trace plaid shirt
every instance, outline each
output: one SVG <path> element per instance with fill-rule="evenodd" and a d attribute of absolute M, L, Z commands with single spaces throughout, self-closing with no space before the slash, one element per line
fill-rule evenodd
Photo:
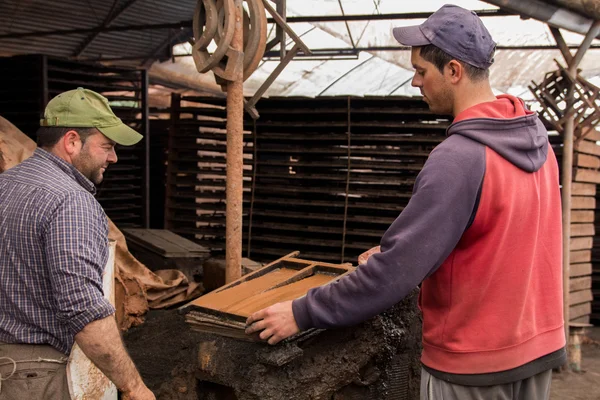
<path fill-rule="evenodd" d="M 0 341 L 8 343 L 48 344 L 66 354 L 70 353 L 76 334 L 90 322 L 114 314 L 114 307 L 103 297 L 102 274 L 108 259 L 108 232 L 106 215 L 94 196 L 95 186 L 69 163 L 42 149 L 37 149 L 32 157 L 0 175 Z"/>

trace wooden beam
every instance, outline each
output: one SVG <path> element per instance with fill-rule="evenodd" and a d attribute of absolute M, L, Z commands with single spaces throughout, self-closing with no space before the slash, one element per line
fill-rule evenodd
<path fill-rule="evenodd" d="M 594 141 L 592 142 L 600 141 L 600 132 L 593 127 L 587 127 L 582 130 L 582 136 L 583 136 L 585 140 Z"/>
<path fill-rule="evenodd" d="M 590 262 L 591 260 L 591 250 L 578 250 L 574 251 L 572 251 L 571 250 L 569 259 L 570 261 L 571 266 L 572 265 L 576 263 L 581 263 Z"/>
<path fill-rule="evenodd" d="M 588 303 L 592 301 L 593 299 L 593 295 L 591 289 L 585 289 L 587 290 L 583 290 L 570 293 L 570 304 L 571 306 L 584 303 Z"/>
<path fill-rule="evenodd" d="M 590 223 L 591 224 L 572 224 L 571 227 L 571 237 L 595 236 L 595 229 L 594 224 Z"/>
<path fill-rule="evenodd" d="M 553 26 L 549 26 L 551 32 L 554 38 L 561 53 L 567 64 L 571 62 L 573 57 L 559 29 Z"/>
<path fill-rule="evenodd" d="M 592 277 L 590 276 L 584 276 L 586 277 L 582 277 L 570 279 L 569 288 L 571 293 L 572 292 L 578 291 L 580 290 L 591 289 L 592 285 Z"/>
<path fill-rule="evenodd" d="M 597 156 L 600 156 L 600 146 L 597 145 L 593 142 L 583 140 L 578 143 L 578 144 L 575 149 L 579 152 L 582 153 L 589 154 Z"/>
<path fill-rule="evenodd" d="M 600 20 L 594 22 L 594 23 L 586 35 L 575 55 L 569 64 L 569 69 L 572 75 L 575 76 L 577 67 L 583 58 L 585 54 L 589 48 L 592 42 L 600 32 Z"/>
<path fill-rule="evenodd" d="M 594 222 L 595 216 L 595 215 L 594 211 L 582 211 L 578 210 L 576 211 L 571 211 L 571 222 L 576 223 Z"/>
<path fill-rule="evenodd" d="M 581 153 L 577 153 L 576 155 L 575 153 L 575 164 L 579 167 L 591 168 L 596 169 L 600 169 L 600 157 Z"/>
<path fill-rule="evenodd" d="M 578 237 L 576 238 L 571 238 L 570 241 L 570 246 L 571 250 L 580 250 L 591 249 L 593 246 L 593 237 Z"/>
<path fill-rule="evenodd" d="M 587 276 L 592 274 L 592 264 L 590 263 L 582 263 L 580 264 L 571 264 L 570 275 L 571 278 L 578 277 Z"/>
<path fill-rule="evenodd" d="M 597 195 L 596 194 L 596 184 L 583 183 L 577 182 L 573 182 L 572 187 L 572 195 L 593 196 Z"/>
<path fill-rule="evenodd" d="M 588 169 L 576 168 L 575 173 L 574 180 L 578 182 L 584 182 L 591 183 L 600 184 L 600 171 Z M 573 208 L 575 207 L 570 207 Z"/>
<path fill-rule="evenodd" d="M 579 318 L 583 316 L 591 314 L 591 303 L 590 302 L 586 303 L 585 303 L 574 306 L 571 306 L 569 312 L 570 317 L 569 321 Z"/>

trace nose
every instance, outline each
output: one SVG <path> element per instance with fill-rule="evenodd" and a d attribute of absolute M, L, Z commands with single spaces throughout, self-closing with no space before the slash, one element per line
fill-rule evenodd
<path fill-rule="evenodd" d="M 420 76 L 415 72 L 415 74 L 414 74 L 411 82 L 411 86 L 416 87 L 420 87 L 422 83 Z"/>
<path fill-rule="evenodd" d="M 108 155 L 107 162 L 113 164 L 111 163 L 116 163 L 118 160 L 114 146 L 109 153 Z"/>

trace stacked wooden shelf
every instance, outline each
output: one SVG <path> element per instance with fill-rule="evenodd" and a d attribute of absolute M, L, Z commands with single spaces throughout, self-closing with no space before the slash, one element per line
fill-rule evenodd
<path fill-rule="evenodd" d="M 226 121 L 225 100 L 217 98 L 206 98 L 184 97 L 174 94 L 172 98 L 168 146 L 165 218 L 165 228 L 207 247 L 214 255 L 224 252 L 225 243 L 226 177 Z M 245 129 L 244 137 L 244 225 L 248 226 L 248 216 L 252 169 L 253 136 L 251 131 Z"/>
<path fill-rule="evenodd" d="M 595 233 L 599 230 L 595 227 L 600 221 L 596 216 L 596 207 L 597 183 L 600 183 L 600 146 L 596 145 L 595 141 L 600 139 L 600 135 L 594 131 L 583 139 L 577 140 L 574 147 L 572 199 L 571 209 L 570 270 L 570 312 L 569 316 L 572 323 L 589 323 L 592 316 L 592 303 L 594 298 L 592 290 L 592 272 L 595 264 L 600 265 L 600 245 L 595 238 Z M 562 170 L 562 136 L 551 136 L 551 141 L 559 159 L 559 165 Z"/>
<path fill-rule="evenodd" d="M 246 120 L 244 185 L 244 254 L 252 259 L 268 261 L 298 249 L 307 257 L 330 262 L 356 262 L 358 255 L 377 244 L 387 228 L 409 201 L 415 179 L 431 150 L 443 140 L 448 119 L 431 114 L 423 102 L 410 98 L 363 98 L 335 97 L 331 98 L 263 98 L 259 105 L 260 119 L 255 122 Z M 190 237 L 214 250 L 222 250 L 224 244 L 225 178 L 225 104 L 223 99 L 175 98 L 172 104 L 182 104 L 179 110 L 173 107 L 174 113 L 169 156 L 169 171 L 166 227 L 178 233 Z"/>

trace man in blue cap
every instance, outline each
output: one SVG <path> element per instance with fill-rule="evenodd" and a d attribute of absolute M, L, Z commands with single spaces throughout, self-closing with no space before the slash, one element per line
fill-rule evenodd
<path fill-rule="evenodd" d="M 474 12 L 452 5 L 445 5 L 419 26 L 395 28 L 392 33 L 400 43 L 411 47 L 411 61 L 415 70 L 412 85 L 420 90 L 431 111 L 453 116 L 446 139 L 432 151 L 417 179 L 410 202 L 382 237 L 381 252 L 373 255 L 353 272 L 335 283 L 311 290 L 305 297 L 260 310 L 248 318 L 248 333 L 260 332 L 260 337 L 272 344 L 307 328 L 332 328 L 356 324 L 384 311 L 402 299 L 421 283 L 419 305 L 423 313 L 423 343 L 421 385 L 421 399 L 548 399 L 552 369 L 566 363 L 564 325 L 562 311 L 562 248 L 561 206 L 557 163 L 545 129 L 536 114 L 528 110 L 520 99 L 507 95 L 494 96 L 489 81 L 489 68 L 493 62 L 495 44 L 482 22 Z"/>
<path fill-rule="evenodd" d="M 113 113 L 106 98 L 90 90 L 79 88 L 58 95 L 48 103 L 37 136 L 38 147 L 30 158 L 0 175 L 0 334 L 0 400 L 70 400 L 65 364 L 75 342 L 89 358 L 116 386 L 127 400 L 154 400 L 155 396 L 145 385 L 123 345 L 114 317 L 115 309 L 103 296 L 102 274 L 108 260 L 108 228 L 106 215 L 94 197 L 96 184 L 102 182 L 105 170 L 117 160 L 115 144 L 132 145 L 142 140 L 142 136 L 126 125 Z"/>

